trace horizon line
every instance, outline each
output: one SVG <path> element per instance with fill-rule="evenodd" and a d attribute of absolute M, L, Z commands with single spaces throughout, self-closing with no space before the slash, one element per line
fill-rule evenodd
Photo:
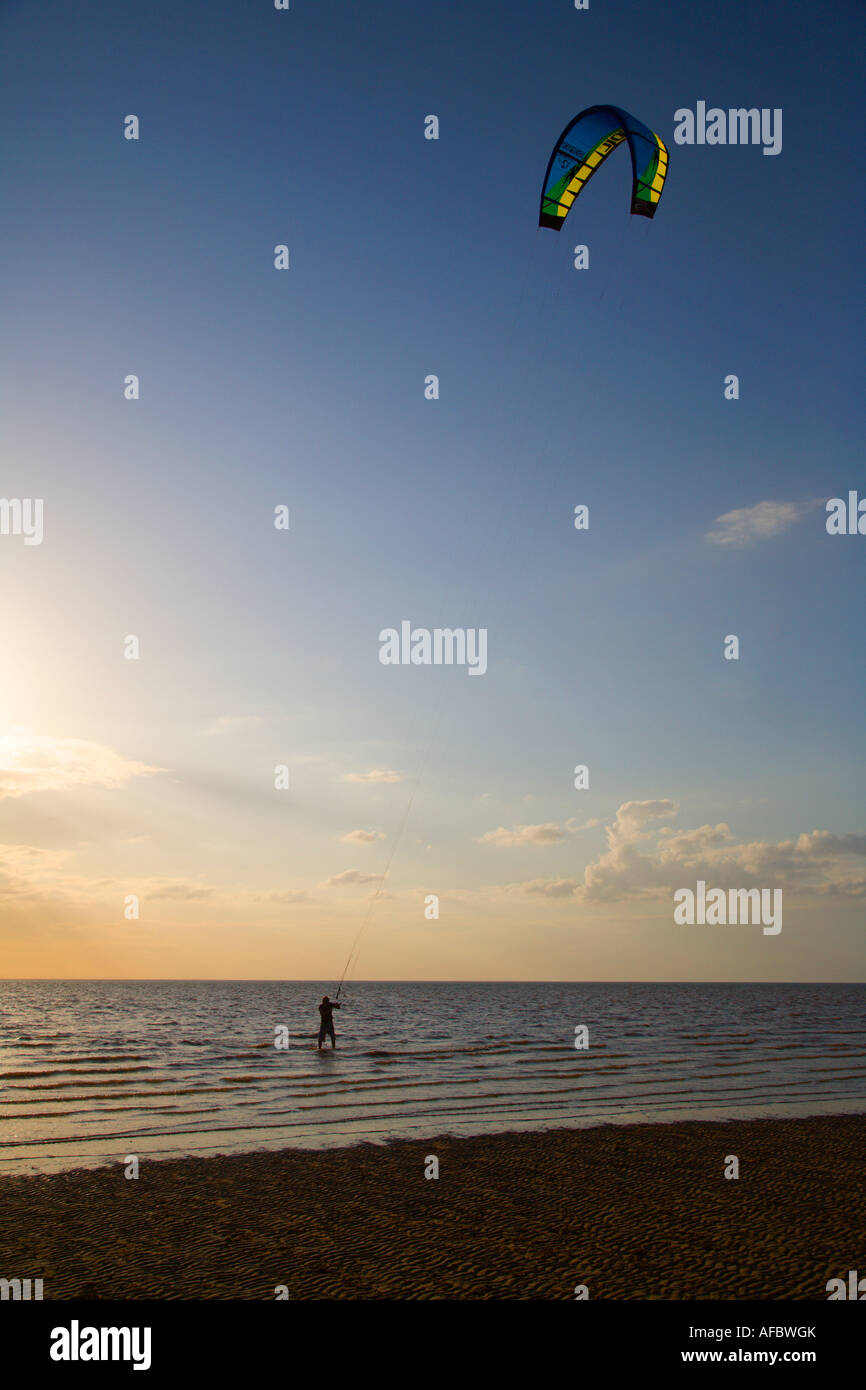
<path fill-rule="evenodd" d="M 458 978 L 416 979 L 391 978 L 387 979 L 358 979 L 351 982 L 352 986 L 363 984 L 471 984 L 476 985 L 523 984 L 531 985 L 546 984 L 597 984 L 622 985 L 626 984 L 695 985 L 865 985 L 865 980 L 702 980 L 590 979 L 480 979 Z M 238 983 L 322 984 L 323 977 L 152 977 L 118 976 L 105 977 L 19 976 L 12 977 L 0 976 L 0 983 Z"/>

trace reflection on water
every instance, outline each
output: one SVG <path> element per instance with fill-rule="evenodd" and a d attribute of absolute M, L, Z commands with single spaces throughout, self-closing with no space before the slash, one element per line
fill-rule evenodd
<path fill-rule="evenodd" d="M 317 1002 L 329 985 L 291 982 L 0 981 L 0 1172 L 52 1171 L 123 1159 L 127 1153 L 161 1156 L 303 1146 L 593 1123 L 854 1111 L 866 1108 L 866 1035 L 863 985 L 362 983 L 352 985 L 346 1005 L 337 1015 L 338 1052 L 316 1051 Z M 274 1047 L 276 1026 L 289 1027 L 289 1050 Z M 575 1050 L 575 1028 L 589 1028 L 589 1049 Z"/>

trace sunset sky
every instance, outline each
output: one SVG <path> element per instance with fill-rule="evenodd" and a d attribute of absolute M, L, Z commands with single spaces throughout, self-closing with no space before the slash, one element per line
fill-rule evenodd
<path fill-rule="evenodd" d="M 44 498 L 44 542 L 0 535 L 0 976 L 337 979 L 392 853 L 390 874 L 363 936 L 357 977 L 411 979 L 862 980 L 866 873 L 863 593 L 866 536 L 828 537 L 824 501 L 865 487 L 857 348 L 862 320 L 862 182 L 855 167 L 863 9 L 840 1 L 851 43 L 814 8 L 781 3 L 673 4 L 419 4 L 206 3 L 132 6 L 0 3 L 4 209 L 0 346 L 3 498 Z M 630 163 L 618 150 L 578 201 L 562 234 L 537 229 L 539 188 L 556 135 L 583 106 L 614 101 L 654 128 L 670 148 L 670 176 L 655 220 L 629 217 Z M 784 930 L 674 926 L 672 893 L 702 878 L 716 886 L 784 890 Z M 783 151 L 674 145 L 674 111 L 697 103 L 783 108 Z M 378 635 L 406 618 L 419 627 L 486 627 L 489 670 L 380 665 Z M 574 244 L 590 246 L 590 270 L 572 269 Z M 741 400 L 723 400 L 723 378 L 738 373 Z M 122 138 L 126 114 L 140 116 L 141 140 Z M 590 506 L 590 530 L 574 531 L 575 504 Z M 424 919 L 424 895 L 440 895 L 440 920 Z M 740 636 L 739 662 L 721 656 L 728 633 Z M 141 400 L 123 399 L 127 374 L 140 376 Z M 272 267 L 278 243 L 290 246 L 291 270 Z M 422 138 L 427 114 L 440 116 L 440 140 Z M 590 789 L 574 790 L 575 764 L 589 765 Z M 440 400 L 424 400 L 427 374 L 440 376 Z M 273 528 L 278 504 L 291 509 L 290 531 Z M 126 896 L 140 897 L 140 920 L 124 919 Z M 123 658 L 127 635 L 139 637 L 140 660 Z M 290 768 L 290 789 L 273 788 L 279 764 Z"/>

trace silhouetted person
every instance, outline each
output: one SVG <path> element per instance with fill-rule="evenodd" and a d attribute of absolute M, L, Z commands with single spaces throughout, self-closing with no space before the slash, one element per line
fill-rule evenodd
<path fill-rule="evenodd" d="M 318 1047 L 320 1051 L 327 1035 L 331 1038 L 332 1048 L 336 1047 L 334 1025 L 332 1011 L 341 1007 L 339 1002 L 332 1002 L 326 994 L 318 1007 L 321 1019 L 318 1037 Z"/>

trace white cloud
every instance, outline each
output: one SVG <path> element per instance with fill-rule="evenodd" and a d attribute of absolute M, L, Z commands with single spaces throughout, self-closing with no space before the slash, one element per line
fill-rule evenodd
<path fill-rule="evenodd" d="M 309 896 L 306 891 L 298 890 L 287 890 L 283 891 L 276 891 L 263 895 L 256 895 L 257 900 L 290 905 L 309 901 Z"/>
<path fill-rule="evenodd" d="M 653 882 L 654 866 L 637 849 L 638 843 L 646 838 L 648 833 L 645 827 L 655 820 L 668 817 L 677 811 L 676 803 L 669 800 L 628 801 L 619 807 L 614 823 L 606 827 L 608 850 L 595 864 L 588 865 L 584 874 L 583 896 L 588 899 L 602 900 L 622 896 L 623 885 L 636 881 Z"/>
<path fill-rule="evenodd" d="M 404 780 L 403 774 L 392 770 L 372 769 L 365 773 L 352 773 L 345 775 L 343 780 L 353 783 L 397 783 Z"/>
<path fill-rule="evenodd" d="M 141 896 L 148 900 L 163 899 L 185 901 L 198 901 L 212 897 L 215 892 L 214 888 L 208 887 L 182 880 L 171 880 L 167 879 L 155 881 L 141 891 Z"/>
<path fill-rule="evenodd" d="M 27 844 L 2 844 L 0 848 L 0 896 L 11 905 L 25 901 L 43 903 L 85 904 L 92 908 L 95 902 L 104 903 L 113 899 L 115 907 L 123 893 L 134 890 L 110 877 L 94 878 L 75 872 L 71 865 L 72 853 L 66 850 L 49 850 Z"/>
<path fill-rule="evenodd" d="M 55 889 L 70 855 L 65 851 L 45 850 L 35 846 L 22 844 L 0 844 L 0 897 L 29 897 L 40 896 L 46 888 Z"/>
<path fill-rule="evenodd" d="M 251 715 L 223 715 L 214 720 L 210 725 L 201 731 L 203 736 L 215 736 L 232 731 L 258 726 L 263 722 L 261 716 Z"/>
<path fill-rule="evenodd" d="M 532 895 L 539 895 L 552 898 L 572 897 L 580 887 L 579 881 L 571 879 L 564 879 L 548 880 L 538 879 L 519 884 L 509 886 L 513 890 Z"/>
<path fill-rule="evenodd" d="M 339 838 L 343 843 L 363 845 L 368 845 L 384 838 L 384 832 L 372 830 L 356 829 Z"/>
<path fill-rule="evenodd" d="M 661 856 L 663 862 L 667 859 L 677 860 L 683 863 L 699 860 L 707 851 L 732 842 L 733 838 L 727 823 L 720 823 L 715 826 L 705 825 L 690 831 L 675 831 L 666 826 L 660 832 L 660 838 L 663 842 Z"/>
<path fill-rule="evenodd" d="M 346 870 L 327 879 L 324 886 L 329 887 L 339 887 L 353 885 L 361 885 L 381 882 L 381 875 L 363 873 L 357 870 Z"/>
<path fill-rule="evenodd" d="M 40 736 L 26 729 L 16 728 L 0 738 L 0 797 L 18 797 L 39 791 L 65 791 L 72 787 L 88 785 L 114 789 L 121 787 L 133 778 L 153 775 L 163 770 L 125 757 L 102 745 L 84 740 Z"/>
<path fill-rule="evenodd" d="M 494 845 L 499 848 L 532 845 L 549 845 L 561 842 L 564 838 L 563 833 L 555 823 L 534 825 L 518 825 L 510 829 L 502 827 L 487 832 L 479 838 L 479 843 Z"/>
<path fill-rule="evenodd" d="M 706 539 L 715 544 L 740 548 L 779 534 L 806 517 L 813 510 L 823 504 L 820 498 L 803 503 L 776 501 L 762 501 L 750 507 L 733 510 L 716 518 L 717 529 L 707 532 Z"/>
<path fill-rule="evenodd" d="M 682 830 L 658 829 L 655 846 L 645 853 L 641 844 L 650 838 L 649 822 L 676 810 L 674 802 L 631 802 L 619 808 L 615 822 L 607 828 L 608 852 L 585 868 L 581 898 L 585 901 L 617 901 L 666 894 L 701 879 L 716 887 L 779 887 L 822 895 L 863 896 L 863 878 L 855 862 L 866 857 L 866 835 L 833 833 L 818 829 L 781 842 L 756 841 L 737 843 L 727 823 Z"/>
<path fill-rule="evenodd" d="M 677 813 L 677 804 L 671 800 L 630 801 L 620 806 L 613 821 L 606 826 L 607 851 L 585 867 L 582 879 L 566 877 L 490 885 L 480 890 L 450 889 L 449 896 L 460 902 L 528 895 L 550 899 L 570 899 L 589 904 L 645 900 L 668 904 L 675 889 L 694 885 L 699 878 L 716 888 L 781 888 L 817 898 L 866 898 L 866 835 L 814 830 L 781 842 L 737 842 L 727 822 L 675 830 L 657 823 Z"/>

